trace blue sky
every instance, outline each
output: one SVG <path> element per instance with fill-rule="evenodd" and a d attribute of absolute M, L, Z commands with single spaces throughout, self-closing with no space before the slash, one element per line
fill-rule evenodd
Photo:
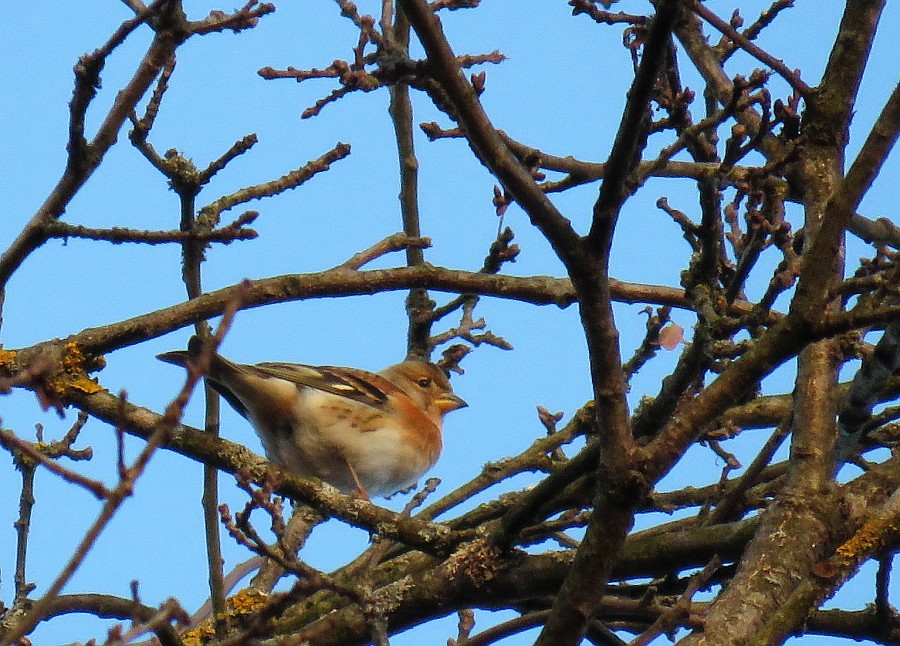
<path fill-rule="evenodd" d="M 210 291 L 249 278 L 325 270 L 400 228 L 396 160 L 385 92 L 353 95 L 325 109 L 317 119 L 300 120 L 300 112 L 335 87 L 331 81 L 264 81 L 255 74 L 260 67 L 324 67 L 336 58 L 348 58 L 358 35 L 331 0 L 284 2 L 254 30 L 195 38 L 184 47 L 151 141 L 159 152 L 174 147 L 203 167 L 247 133 L 257 132 L 260 143 L 215 178 L 197 200 L 200 205 L 243 186 L 274 178 L 320 155 L 339 141 L 352 143 L 352 155 L 295 191 L 246 206 L 260 211 L 258 240 L 213 247 L 204 266 L 204 287 Z M 583 16 L 572 18 L 565 0 L 483 0 L 482 8 L 444 15 L 444 25 L 457 52 L 480 53 L 500 49 L 509 59 L 500 66 L 486 65 L 488 90 L 483 100 L 496 125 L 521 141 L 552 153 L 601 162 L 608 154 L 631 75 L 619 28 L 598 26 Z M 476 313 L 516 347 L 511 353 L 483 346 L 467 358 L 454 388 L 471 406 L 447 418 L 444 455 L 434 470 L 447 492 L 476 475 L 484 463 L 517 453 L 544 432 L 534 412 L 536 404 L 570 415 L 591 396 L 577 310 L 482 299 Z M 15 3 L 0 24 L 1 73 L 7 96 L 0 109 L 7 153 L 0 157 L 5 217 L 0 232 L 0 248 L 5 248 L 46 197 L 63 171 L 72 68 L 78 56 L 99 46 L 130 12 L 115 0 L 70 0 L 58 3 Z M 50 242 L 27 260 L 9 283 L 0 339 L 6 348 L 21 347 L 183 301 L 178 246 L 119 246 L 72 240 Z M 131 500 L 126 503 L 65 591 L 100 591 L 127 596 L 131 579 L 139 580 L 142 599 L 152 605 L 174 595 L 191 611 L 206 598 L 199 465 L 163 452 L 155 457 Z M 298 302 L 240 312 L 221 352 L 238 361 L 275 360 L 381 369 L 405 353 L 403 292 L 364 297 Z M 494 181 L 459 139 L 429 142 L 419 134 L 423 230 L 435 243 L 425 254 L 431 264 L 478 270 L 499 225 L 490 202 Z M 177 229 L 177 201 L 162 177 L 129 145 L 124 132 L 95 175 L 70 204 L 64 220 L 90 226 Z M 689 253 L 676 227 L 654 205 L 663 194 L 674 207 L 697 214 L 691 184 L 655 179 L 630 203 L 620 222 L 612 259 L 613 277 L 636 282 L 676 285 Z M 39 472 L 28 576 L 41 590 L 55 577 L 99 507 L 92 498 Z M 814 85 L 822 71 L 842 4 L 800 1 L 757 41 Z M 112 391 L 126 389 L 132 402 L 160 411 L 181 387 L 182 373 L 153 359 L 156 353 L 186 345 L 188 329 L 111 354 L 99 380 Z M 900 8 L 888 3 L 854 116 L 850 159 L 897 79 Z M 2 425 L 28 437 L 37 422 L 48 437 L 60 437 L 75 418 L 40 412 L 31 393 L 15 392 L 0 403 Z M 89 129 L 95 127 L 150 41 L 144 28 L 117 50 L 103 72 L 103 87 L 89 114 Z M 559 262 L 515 206 L 503 222 L 515 230 L 522 253 L 507 273 L 563 275 Z M 367 543 L 365 534 L 332 524 L 315 533 L 304 557 L 326 571 L 347 561 Z M 12 602 L 17 495 L 0 496 L 0 601 Z M 110 483 L 115 476 L 112 431 L 102 423 L 90 422 L 79 441 L 94 446 L 96 459 L 78 468 Z M 34 632 L 36 645 L 104 637 L 98 622 L 75 617 L 56 620 Z M 590 185 L 553 198 L 581 232 L 587 228 L 598 186 Z M 896 154 L 860 210 L 869 217 L 892 217 Z M 640 305 L 616 308 L 624 358 L 640 343 L 645 327 Z M 633 382 L 630 403 L 652 392 L 678 353 L 669 353 Z M 456 633 L 453 615 L 421 632 L 395 638 L 393 644 L 437 643 Z M 262 451 L 249 425 L 229 410 L 223 417 L 223 436 Z M 725 17 L 737 3 L 749 22 L 766 3 L 715 1 L 706 4 Z M 416 122 L 449 122 L 422 96 L 415 96 Z M 706 457 L 710 475 L 702 481 L 676 469 L 665 484 L 715 482 L 720 468 Z M 0 490 L 18 491 L 18 474 L 0 456 Z M 195 0 L 184 4 L 192 19 L 224 6 Z M 222 498 L 236 508 L 244 500 L 228 478 L 222 478 Z M 788 365 L 765 388 L 772 393 L 791 389 Z M 848 589 L 858 607 L 869 600 L 870 583 Z M 246 557 L 246 552 L 224 539 L 229 566 Z M 750 73 L 746 56 L 735 55 L 729 72 Z M 620 5 L 624 11 L 645 12 L 647 3 L 628 0 Z M 202 407 L 192 404 L 185 421 L 200 424 Z M 732 447 L 747 462 L 753 455 L 750 442 Z M 847 253 L 851 263 L 868 251 L 858 244 Z M 379 260 L 377 267 L 403 263 L 400 254 Z M 375 12 L 380 2 L 358 1 L 361 11 Z M 677 312 L 674 318 L 690 331 L 691 317 Z M 685 84 L 698 90 L 700 80 L 685 75 Z M 141 443 L 131 438 L 127 448 L 135 455 Z M 774 96 L 784 95 L 784 86 L 774 83 Z M 402 499 L 384 503 L 399 509 Z"/>

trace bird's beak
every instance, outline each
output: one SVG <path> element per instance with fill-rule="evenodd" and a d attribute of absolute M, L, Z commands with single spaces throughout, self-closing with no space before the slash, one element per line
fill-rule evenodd
<path fill-rule="evenodd" d="M 442 415 L 469 405 L 461 398 L 452 393 L 448 393 L 443 395 L 441 395 L 434 403 Z"/>

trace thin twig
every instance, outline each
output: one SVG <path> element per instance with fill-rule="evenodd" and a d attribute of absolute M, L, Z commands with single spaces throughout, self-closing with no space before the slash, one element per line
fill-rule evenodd
<path fill-rule="evenodd" d="M 775 58 L 757 46 L 725 22 L 697 0 L 681 0 L 685 5 L 730 39 L 743 50 L 778 73 L 789 85 L 803 97 L 808 97 L 812 94 L 813 90 L 801 80 L 798 72 L 790 70 L 781 60 Z"/>
<path fill-rule="evenodd" d="M 102 482 L 88 478 L 77 472 L 61 465 L 55 460 L 48 456 L 46 452 L 29 442 L 17 437 L 13 432 L 5 429 L 0 429 L 0 444 L 13 453 L 18 452 L 22 453 L 27 459 L 40 464 L 56 475 L 67 481 L 83 488 L 101 501 L 109 497 L 110 491 Z"/>
<path fill-rule="evenodd" d="M 234 222 L 226 227 L 207 231 L 159 231 L 141 230 L 119 227 L 104 229 L 93 228 L 56 221 L 47 223 L 44 228 L 48 238 L 77 238 L 110 242 L 114 244 L 137 243 L 153 245 L 177 242 L 182 243 L 189 241 L 200 242 L 219 242 L 227 245 L 236 240 L 246 240 L 255 239 L 258 235 L 255 230 L 242 227 L 255 219 L 256 212 L 249 212 L 241 217 L 241 222 L 237 227 Z"/>
<path fill-rule="evenodd" d="M 199 378 L 199 374 L 191 375 L 189 370 L 189 375 L 183 388 L 174 401 L 167 407 L 166 412 L 136 459 L 126 470 L 124 476 L 115 488 L 110 491 L 98 516 L 87 531 L 62 571 L 45 592 L 41 599 L 37 600 L 29 611 L 3 636 L 13 644 L 30 632 L 36 624 L 45 618 L 49 605 L 79 568 L 102 532 L 125 500 L 133 491 L 136 481 L 140 477 L 152 456 L 171 433 L 177 424 Z M 213 349 L 229 327 L 240 304 L 239 299 L 235 301 L 224 315 L 214 338 L 217 343 L 209 345 Z"/>

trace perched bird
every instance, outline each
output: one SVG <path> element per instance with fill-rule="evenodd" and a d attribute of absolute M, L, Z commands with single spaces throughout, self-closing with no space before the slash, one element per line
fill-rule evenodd
<path fill-rule="evenodd" d="M 236 364 L 215 353 L 211 359 L 206 378 L 234 409 L 250 422 L 261 439 L 268 458 L 280 466 L 299 475 L 317 477 L 347 493 L 356 491 L 365 496 L 387 496 L 413 485 L 437 460 L 442 448 L 442 419 L 446 413 L 467 406 L 466 402 L 454 394 L 446 374 L 435 364 L 418 360 L 407 360 L 376 373 L 350 368 L 269 362 L 252 365 Z M 199 340 L 192 339 L 188 351 L 163 352 L 157 359 L 185 367 L 200 350 Z"/>

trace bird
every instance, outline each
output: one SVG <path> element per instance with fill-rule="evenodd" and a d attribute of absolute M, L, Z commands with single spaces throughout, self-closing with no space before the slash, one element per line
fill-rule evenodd
<path fill-rule="evenodd" d="M 204 378 L 236 411 L 250 422 L 261 440 L 268 460 L 299 476 L 318 478 L 345 493 L 356 494 L 367 500 L 377 496 L 387 497 L 413 486 L 436 462 L 442 449 L 442 422 L 445 414 L 467 406 L 466 402 L 454 393 L 448 378 L 442 369 L 431 362 L 410 358 L 375 373 L 356 368 L 269 362 L 247 365 L 233 362 L 213 352 Z M 187 351 L 171 351 L 156 356 L 162 361 L 186 368 L 200 353 L 203 344 L 198 337 L 193 337 Z"/>

